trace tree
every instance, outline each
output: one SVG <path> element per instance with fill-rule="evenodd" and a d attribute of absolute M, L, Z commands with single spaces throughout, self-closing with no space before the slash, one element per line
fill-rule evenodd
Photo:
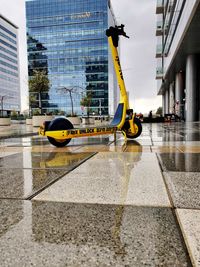
<path fill-rule="evenodd" d="M 162 107 L 159 107 L 156 112 L 156 114 L 162 116 Z"/>
<path fill-rule="evenodd" d="M 57 90 L 57 91 L 64 94 L 69 93 L 70 100 L 71 104 L 71 115 L 72 117 L 76 116 L 76 112 L 75 114 L 74 111 L 73 99 L 72 95 L 76 93 L 77 94 L 81 94 L 80 91 L 81 89 L 82 93 L 84 89 L 82 88 L 84 87 L 76 86 L 76 85 L 72 87 L 60 86 Z"/>
<path fill-rule="evenodd" d="M 88 91 L 85 96 L 81 99 L 80 104 L 81 105 L 87 108 L 87 115 L 89 119 L 90 104 L 91 106 L 92 98 L 92 92 L 90 91 Z"/>
<path fill-rule="evenodd" d="M 29 116 L 30 118 L 33 114 L 32 113 L 32 109 L 33 107 L 37 107 L 36 102 L 37 104 L 37 101 L 36 96 L 31 94 L 30 92 L 29 94 Z"/>
<path fill-rule="evenodd" d="M 71 104 L 71 116 L 73 117 L 75 115 L 74 112 L 74 108 L 73 104 L 72 93 L 74 93 L 74 87 L 70 88 L 68 88 L 63 86 L 59 88 L 58 87 L 58 91 L 59 91 L 65 94 L 65 93 L 69 93 Z"/>
<path fill-rule="evenodd" d="M 42 105 L 41 96 L 43 92 L 48 92 L 50 87 L 50 83 L 48 77 L 45 72 L 46 71 L 42 71 L 34 70 L 33 72 L 33 76 L 30 78 L 29 83 L 29 92 L 34 92 L 38 93 L 39 103 L 39 107 L 41 115 L 42 113 Z"/>

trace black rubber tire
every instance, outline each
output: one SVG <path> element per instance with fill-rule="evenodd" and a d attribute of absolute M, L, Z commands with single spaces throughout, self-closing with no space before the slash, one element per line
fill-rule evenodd
<path fill-rule="evenodd" d="M 122 130 L 126 132 L 126 134 L 127 138 L 134 139 L 140 136 L 142 132 L 142 126 L 141 122 L 138 118 L 134 118 L 134 125 L 135 123 L 138 128 L 138 130 L 136 134 L 135 135 L 129 134 L 130 125 L 128 120 L 126 121 L 125 122 L 123 126 Z"/>
<path fill-rule="evenodd" d="M 72 123 L 70 121 L 63 117 L 59 117 L 61 118 L 57 118 L 53 120 L 52 120 L 48 127 L 49 132 L 50 131 L 63 130 L 73 129 L 74 128 Z M 51 137 L 47 137 L 50 143 L 55 146 L 58 147 L 63 147 L 67 145 L 71 140 L 72 139 L 58 140 Z"/>

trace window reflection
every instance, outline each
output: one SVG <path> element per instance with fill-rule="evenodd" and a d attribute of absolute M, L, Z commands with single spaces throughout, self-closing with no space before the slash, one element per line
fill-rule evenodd
<path fill-rule="evenodd" d="M 103 99 L 102 104 L 102 110 L 106 115 L 108 112 L 108 43 L 105 35 L 105 31 L 108 26 L 108 10 L 107 1 L 93 0 L 84 1 L 84 0 L 71 1 L 40 0 L 28 1 L 26 4 L 28 39 L 29 78 L 35 68 L 45 70 L 50 80 L 51 86 L 48 96 L 48 104 L 44 98 L 43 100 L 45 112 L 49 112 L 60 109 L 68 114 L 71 108 L 69 99 L 65 96 L 62 96 L 57 93 L 57 88 L 63 86 L 67 87 L 78 86 L 86 90 L 90 89 L 94 90 L 91 110 L 98 114 L 99 103 L 99 99 Z M 82 111 L 80 106 L 81 94 L 77 94 L 74 101 L 75 107 L 75 113 L 81 115 Z"/>

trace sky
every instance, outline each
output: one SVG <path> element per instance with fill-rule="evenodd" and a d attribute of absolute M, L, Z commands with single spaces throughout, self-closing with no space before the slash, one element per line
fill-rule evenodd
<path fill-rule="evenodd" d="M 125 30 L 131 39 L 121 38 L 120 53 L 121 63 L 126 87 L 129 92 L 130 107 L 136 112 L 148 113 L 151 109 L 156 111 L 161 104 L 161 97 L 157 95 L 157 83 L 155 79 L 156 71 L 156 58 L 155 60 L 156 42 L 155 30 L 156 28 L 156 16 L 155 12 L 156 8 L 156 0 L 111 0 L 113 8 L 118 24 L 125 24 Z M 21 82 L 20 80 L 22 102 L 21 100 L 22 111 L 28 108 L 28 90 L 27 83 L 28 79 L 27 68 L 26 41 L 25 10 L 25 0 L 0 0 L 1 8 L 0 13 L 9 19 L 19 27 L 19 52 L 20 66 Z"/>

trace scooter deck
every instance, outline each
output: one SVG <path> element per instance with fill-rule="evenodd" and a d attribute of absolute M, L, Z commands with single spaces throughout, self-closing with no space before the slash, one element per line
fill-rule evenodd
<path fill-rule="evenodd" d="M 75 138 L 79 137 L 90 136 L 108 134 L 113 134 L 117 131 L 119 123 L 121 122 L 123 114 L 124 107 L 124 103 L 119 103 L 118 106 L 117 110 L 114 117 L 112 121 L 109 125 L 105 125 L 93 127 L 86 127 L 76 128 L 65 130 L 49 130 L 48 132 L 48 128 L 47 126 L 47 131 L 44 126 L 40 126 L 39 131 L 39 135 L 46 136 L 61 140 Z"/>
<path fill-rule="evenodd" d="M 39 135 L 46 136 L 61 140 L 64 139 L 68 139 L 80 137 L 90 136 L 108 134 L 114 134 L 117 130 L 117 126 L 105 125 L 104 126 L 90 127 L 80 128 L 76 128 L 65 130 L 45 131 L 44 127 L 42 125 L 39 129 Z"/>

